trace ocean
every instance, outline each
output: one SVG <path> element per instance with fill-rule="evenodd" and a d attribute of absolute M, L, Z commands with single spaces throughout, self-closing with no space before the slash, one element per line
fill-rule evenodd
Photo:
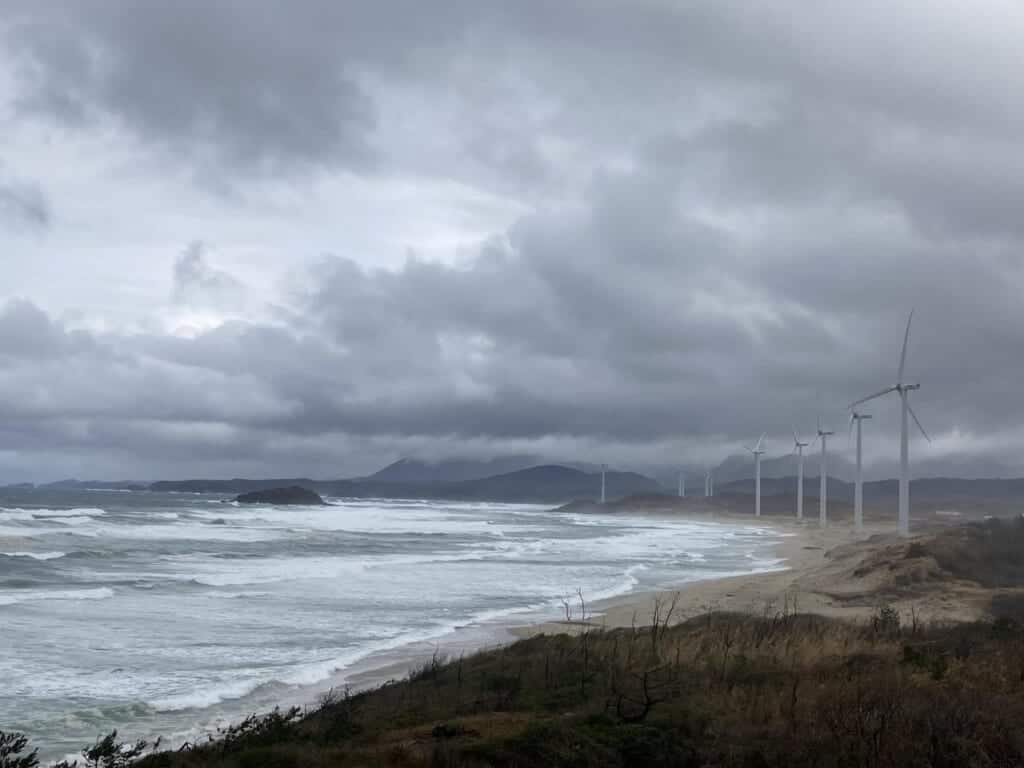
<path fill-rule="evenodd" d="M 782 567 L 771 551 L 779 535 L 764 527 L 628 515 L 562 513 L 535 505 L 332 499 L 331 507 L 240 507 L 210 495 L 77 491 L 21 494 L 0 500 L 0 730 L 24 730 L 45 759 L 66 757 L 115 727 L 126 738 L 161 736 L 172 747 L 276 703 L 309 703 L 325 690 L 423 647 L 471 649 L 504 640 L 510 625 L 558 618 L 579 589 L 588 603 L 637 591 L 672 587 L 694 580 Z"/>

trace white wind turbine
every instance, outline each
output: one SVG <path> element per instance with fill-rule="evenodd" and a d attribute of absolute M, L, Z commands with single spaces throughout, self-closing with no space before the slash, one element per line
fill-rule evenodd
<path fill-rule="evenodd" d="M 803 449 L 810 444 L 806 442 L 801 442 L 794 428 L 793 432 L 794 444 L 794 451 L 798 456 L 797 489 L 797 519 L 803 520 L 803 512 L 804 484 L 803 480 L 804 474 L 804 456 Z"/>
<path fill-rule="evenodd" d="M 821 527 L 827 526 L 827 437 L 834 435 L 834 431 L 823 430 L 819 419 L 818 423 L 816 440 L 821 440 L 820 482 L 819 501 L 819 522 Z"/>
<path fill-rule="evenodd" d="M 685 497 L 685 473 L 681 470 L 679 474 L 678 492 L 678 496 L 681 498 Z"/>
<path fill-rule="evenodd" d="M 761 436 L 754 447 L 747 449 L 753 454 L 755 461 L 755 516 L 760 517 L 761 513 L 761 456 L 766 452 L 761 448 L 765 435 L 763 432 Z"/>
<path fill-rule="evenodd" d="M 863 530 L 863 487 L 862 464 L 862 421 L 871 419 L 872 415 L 852 410 L 850 417 L 849 428 L 851 433 L 855 422 L 857 431 L 856 438 L 856 474 L 854 500 L 854 519 L 855 529 L 859 532 Z"/>
<path fill-rule="evenodd" d="M 603 506 L 606 502 L 606 480 L 607 464 L 602 464 L 601 473 L 601 500 L 600 502 Z"/>
<path fill-rule="evenodd" d="M 896 391 L 901 398 L 900 474 L 899 487 L 899 515 L 898 519 L 899 533 L 905 536 L 909 535 L 909 443 L 908 414 L 912 418 L 924 437 L 930 442 L 931 441 L 909 403 L 909 393 L 920 388 L 918 383 L 910 384 L 904 383 L 904 374 L 909 336 L 913 313 L 913 309 L 908 317 L 898 371 L 896 384 L 856 401 L 850 405 L 851 410 L 861 404 Z"/>

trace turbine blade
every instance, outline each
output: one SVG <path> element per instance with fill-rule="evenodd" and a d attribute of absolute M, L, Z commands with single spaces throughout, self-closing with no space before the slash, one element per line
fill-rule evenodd
<path fill-rule="evenodd" d="M 929 443 L 932 441 L 924 429 L 921 423 L 908 402 L 907 403 L 907 408 L 914 421 L 918 428 Z"/>
<path fill-rule="evenodd" d="M 907 350 L 909 335 L 914 311 L 912 309 L 908 317 L 898 371 L 897 384 L 903 384 L 904 378 L 903 380 L 904 373 Z"/>
<path fill-rule="evenodd" d="M 896 386 L 892 386 L 873 394 L 851 403 L 848 407 L 852 409 L 856 406 L 864 403 L 892 392 L 897 391 L 898 387 Z"/>
<path fill-rule="evenodd" d="M 761 448 L 764 439 L 766 435 L 766 433 L 762 433 L 756 445 L 755 450 L 755 451 L 759 451 Z"/>
<path fill-rule="evenodd" d="M 851 412 L 849 420 L 848 429 L 848 439 L 852 434 L 853 427 L 856 417 L 855 413 Z"/>
<path fill-rule="evenodd" d="M 799 444 L 800 441 L 797 433 L 795 429 L 795 427 L 792 431 L 793 436 L 795 444 Z"/>

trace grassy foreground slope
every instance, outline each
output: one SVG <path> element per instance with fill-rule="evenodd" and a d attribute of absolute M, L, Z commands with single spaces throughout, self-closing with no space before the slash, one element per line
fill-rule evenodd
<path fill-rule="evenodd" d="M 1012 621 L 941 628 L 901 627 L 898 616 L 883 609 L 870 624 L 859 626 L 813 616 L 782 613 L 758 617 L 714 613 L 673 627 L 652 626 L 571 636 L 541 636 L 471 658 L 427 665 L 404 680 L 363 695 L 333 698 L 302 718 L 279 715 L 251 721 L 222 740 L 181 753 L 152 755 L 141 763 L 146 766 L 548 766 L 1005 766 L 1024 764 L 1024 631 Z"/>

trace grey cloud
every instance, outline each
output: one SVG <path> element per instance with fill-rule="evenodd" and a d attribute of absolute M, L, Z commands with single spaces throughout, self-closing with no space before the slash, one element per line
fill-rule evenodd
<path fill-rule="evenodd" d="M 230 176 L 287 170 L 370 168 L 427 197 L 423 177 L 510 197 L 522 215 L 442 262 L 413 257 L 396 269 L 374 269 L 344 240 L 322 246 L 340 255 L 319 260 L 292 294 L 268 297 L 286 308 L 267 320 L 246 311 L 244 276 L 216 268 L 198 244 L 176 260 L 172 298 L 179 306 L 234 310 L 235 319 L 193 337 L 111 331 L 77 335 L 34 305 L 10 304 L 0 314 L 0 394 L 4 419 L 28 446 L 107 450 L 185 472 L 198 466 L 272 473 L 348 467 L 414 450 L 419 454 L 509 451 L 640 462 L 711 461 L 766 429 L 780 453 L 792 424 L 807 432 L 819 414 L 840 430 L 847 402 L 892 380 L 906 311 L 917 308 L 909 371 L 924 384 L 914 403 L 941 446 L 920 448 L 920 468 L 1013 471 L 1009 450 L 1018 440 L 1024 237 L 1016 208 L 1024 182 L 1014 143 L 1024 125 L 1024 102 L 993 79 L 1013 57 L 1006 41 L 971 17 L 959 36 L 951 9 L 936 9 L 918 35 L 903 34 L 924 7 L 920 2 L 824 4 L 789 14 L 773 5 L 742 2 L 451 3 L 301 4 L 192 2 L 136 7 L 105 0 L 90 7 L 52 2 L 19 15 L 22 109 L 75 123 L 110 117 L 139 137 Z M 879 403 L 869 439 L 872 460 L 891 450 L 895 427 L 891 403 Z"/>
<path fill-rule="evenodd" d="M 38 186 L 24 183 L 5 182 L 0 178 L 0 223 L 5 223 L 12 226 L 25 225 L 34 228 L 46 228 L 50 226 L 52 217 L 49 203 Z"/>
<path fill-rule="evenodd" d="M 373 153 L 366 136 L 373 124 L 372 102 L 348 74 L 342 54 L 343 44 L 318 25 L 318 14 L 309 15 L 276 3 L 218 3 L 188 2 L 127 7 L 122 3 L 105 0 L 85 7 L 78 3 L 46 2 L 20 15 L 7 31 L 13 48 L 20 53 L 21 74 L 27 90 L 19 102 L 22 109 L 80 123 L 110 116 L 144 140 L 165 147 L 173 156 L 190 158 L 204 175 L 223 180 L 223 171 L 250 176 L 329 166 L 362 169 L 372 163 Z"/>
<path fill-rule="evenodd" d="M 173 276 L 172 300 L 176 303 L 196 307 L 212 307 L 222 309 L 239 308 L 244 303 L 245 288 L 242 282 L 229 273 L 212 267 L 207 260 L 205 246 L 200 242 L 193 242 L 180 255 L 174 263 Z"/>
<path fill-rule="evenodd" d="M 14 300 L 0 308 L 0 356 L 15 361 L 34 361 L 55 359 L 74 354 L 80 350 L 94 350 L 90 335 L 81 332 L 67 331 L 33 303 L 23 300 Z"/>

